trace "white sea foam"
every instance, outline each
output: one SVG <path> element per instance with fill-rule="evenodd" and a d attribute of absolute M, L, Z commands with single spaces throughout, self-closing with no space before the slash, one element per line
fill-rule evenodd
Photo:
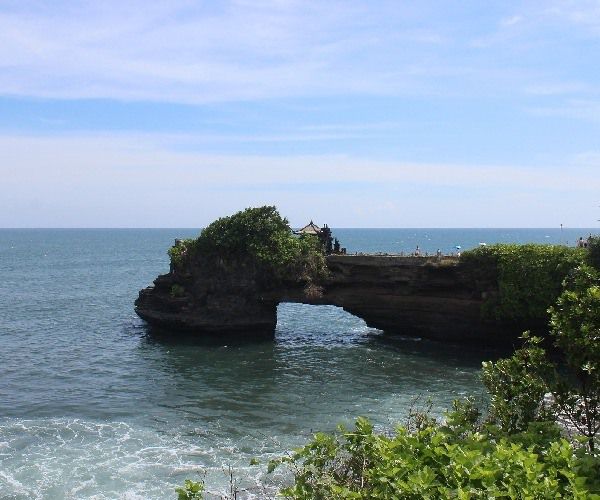
<path fill-rule="evenodd" d="M 241 487 L 245 490 L 254 489 L 261 484 L 261 470 L 248 467 L 249 458 L 234 445 L 225 441 L 204 449 L 193 441 L 199 437 L 175 432 L 161 432 L 123 422 L 96 422 L 77 419 L 48 419 L 31 420 L 15 419 L 0 420 L 0 434 L 3 438 L 0 459 L 0 499 L 95 499 L 99 500 L 119 498 L 140 499 L 161 499 L 175 497 L 174 488 L 182 484 L 185 478 L 206 478 L 215 494 L 225 491 L 228 486 L 228 467 L 232 466 L 236 477 L 241 477 Z M 251 498 L 255 495 L 247 490 L 241 498 Z"/>

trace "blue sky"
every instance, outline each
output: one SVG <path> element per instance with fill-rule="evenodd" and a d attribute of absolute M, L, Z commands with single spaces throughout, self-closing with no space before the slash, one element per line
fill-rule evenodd
<path fill-rule="evenodd" d="M 329 1 L 319 2 L 275 0 L 208 2 L 182 0 L 57 2 L 2 0 L 0 8 L 0 227 L 201 227 L 215 218 L 248 206 L 274 204 L 297 226 L 310 219 L 336 227 L 559 227 L 595 227 L 600 214 L 600 1 L 474 2 Z"/>

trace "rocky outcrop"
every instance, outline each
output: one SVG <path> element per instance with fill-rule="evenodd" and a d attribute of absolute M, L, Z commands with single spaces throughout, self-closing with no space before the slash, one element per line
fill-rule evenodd
<path fill-rule="evenodd" d="M 267 297 L 268 287 L 261 283 L 260 272 L 248 263 L 243 261 L 227 262 L 220 259 L 211 259 L 192 266 L 184 272 L 173 270 L 168 274 L 159 276 L 151 287 L 141 290 L 135 304 L 135 312 L 150 324 L 161 329 L 209 333 L 230 333 L 272 335 L 276 325 L 276 315 L 277 303 L 272 290 Z"/>
<path fill-rule="evenodd" d="M 290 283 L 272 287 L 260 282 L 260 271 L 242 262 L 228 263 L 218 260 L 197 265 L 183 273 L 172 272 L 157 278 L 152 286 L 141 291 L 135 304 L 137 314 L 152 325 L 170 330 L 180 330 L 204 333 L 237 333 L 241 335 L 272 335 L 275 329 L 277 305 L 282 302 L 295 302 L 336 305 L 365 320 L 368 325 L 392 333 L 443 340 L 500 342 L 519 333 L 528 325 L 513 325 L 501 324 L 483 319 L 481 312 L 484 300 L 496 292 L 496 284 L 477 277 L 455 258 L 378 256 L 374 255 L 333 255 L 326 258 L 330 276 L 323 284 L 321 294 L 307 293 L 302 285 Z"/>

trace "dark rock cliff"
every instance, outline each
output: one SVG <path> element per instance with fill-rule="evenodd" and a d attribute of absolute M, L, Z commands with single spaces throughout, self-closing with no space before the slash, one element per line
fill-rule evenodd
<path fill-rule="evenodd" d="M 277 305 L 282 302 L 295 302 L 336 305 L 365 320 L 368 325 L 391 333 L 454 341 L 499 342 L 507 338 L 512 338 L 523 330 L 525 325 L 503 325 L 482 319 L 481 311 L 484 300 L 496 291 L 496 284 L 479 279 L 456 259 L 448 258 L 369 256 L 334 255 L 326 258 L 330 276 L 322 285 L 322 294 L 310 294 L 299 284 L 284 284 L 269 286 L 261 282 L 260 271 L 242 262 L 226 263 L 220 260 L 207 261 L 181 273 L 173 272 L 158 277 L 152 286 L 141 291 L 135 304 L 137 314 L 152 325 L 170 330 L 180 330 L 204 333 L 237 333 L 241 335 L 274 334 Z"/>
<path fill-rule="evenodd" d="M 168 274 L 159 276 L 154 282 L 154 286 L 141 290 L 135 305 L 135 312 L 150 324 L 164 329 L 210 333 L 272 334 L 276 325 L 276 314 L 277 302 L 273 298 L 273 290 L 267 298 L 265 294 L 270 290 L 261 281 L 260 271 L 245 262 L 225 262 L 219 259 L 210 259 L 193 266 L 184 273 L 173 270 Z"/>

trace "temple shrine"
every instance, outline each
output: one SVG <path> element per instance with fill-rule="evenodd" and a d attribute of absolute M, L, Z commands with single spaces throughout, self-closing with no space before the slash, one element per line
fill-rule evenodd
<path fill-rule="evenodd" d="M 333 238 L 331 230 L 326 223 L 322 228 L 321 228 L 311 220 L 306 226 L 294 232 L 294 234 L 301 235 L 310 235 L 318 237 L 322 244 L 326 254 L 328 255 L 335 254 L 346 254 L 346 248 L 341 248 L 339 240 L 337 238 Z"/>

